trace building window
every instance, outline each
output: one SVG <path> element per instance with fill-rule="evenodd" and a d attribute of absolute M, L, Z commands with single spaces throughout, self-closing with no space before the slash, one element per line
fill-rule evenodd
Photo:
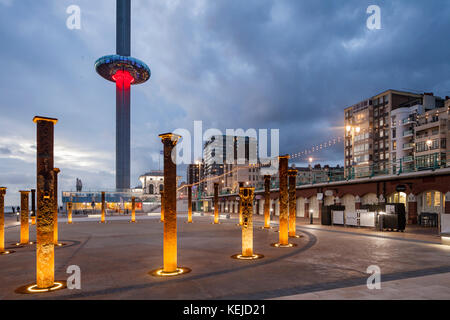
<path fill-rule="evenodd" d="M 427 207 L 431 207 L 432 205 L 432 197 L 431 192 L 427 192 L 426 195 L 426 201 Z"/>
<path fill-rule="evenodd" d="M 434 206 L 436 207 L 440 207 L 440 192 L 434 192 Z"/>

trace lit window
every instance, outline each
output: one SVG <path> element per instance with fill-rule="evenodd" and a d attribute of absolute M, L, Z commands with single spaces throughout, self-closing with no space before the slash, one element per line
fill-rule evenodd
<path fill-rule="evenodd" d="M 434 195 L 434 206 L 436 207 L 440 207 L 440 194 L 442 193 L 438 192 L 435 192 Z"/>
<path fill-rule="evenodd" d="M 432 196 L 431 192 L 427 192 L 426 195 L 426 201 L 427 207 L 432 207 Z"/>

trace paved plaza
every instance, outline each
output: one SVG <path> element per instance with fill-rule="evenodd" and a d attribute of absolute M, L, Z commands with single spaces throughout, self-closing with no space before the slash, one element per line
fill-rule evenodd
<path fill-rule="evenodd" d="M 244 261 L 229 258 L 241 250 L 241 232 L 236 215 L 228 219 L 223 214 L 220 225 L 212 225 L 213 216 L 194 214 L 194 224 L 186 224 L 186 213 L 178 213 L 178 254 L 179 266 L 192 268 L 192 272 L 178 277 L 157 278 L 147 273 L 162 266 L 162 240 L 163 224 L 159 222 L 159 213 L 148 216 L 137 216 L 138 223 L 131 224 L 128 217 L 109 218 L 108 223 L 103 225 L 98 223 L 98 218 L 75 218 L 74 224 L 69 225 L 60 216 L 59 231 L 60 241 L 67 245 L 55 249 L 55 280 L 65 280 L 69 276 L 66 272 L 68 265 L 78 265 L 81 269 L 81 289 L 55 291 L 51 293 L 28 295 L 15 293 L 14 289 L 35 281 L 35 245 L 17 248 L 15 254 L 0 256 L 0 299 L 450 299 L 450 246 L 441 245 L 439 237 L 431 233 L 409 232 L 378 232 L 362 229 L 310 225 L 299 219 L 296 232 L 304 237 L 289 240 L 299 246 L 292 248 L 276 248 L 269 246 L 278 240 L 276 220 L 271 230 L 259 230 L 263 223 L 260 216 L 255 216 L 254 251 L 265 256 L 262 260 Z M 367 290 L 366 283 L 368 276 L 366 268 L 375 264 L 381 268 L 381 290 Z M 7 248 L 19 239 L 19 228 L 14 220 L 8 218 L 6 230 Z M 35 226 L 31 226 L 30 240 L 35 240 Z"/>

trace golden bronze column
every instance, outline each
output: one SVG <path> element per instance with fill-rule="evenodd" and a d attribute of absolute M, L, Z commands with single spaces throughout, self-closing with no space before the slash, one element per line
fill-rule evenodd
<path fill-rule="evenodd" d="M 294 244 L 289 244 L 288 239 L 288 175 L 287 177 L 289 155 L 285 155 L 283 156 L 279 156 L 279 243 L 272 244 L 273 246 L 280 247 L 292 247 Z"/>
<path fill-rule="evenodd" d="M 177 190 L 176 167 L 176 154 L 173 150 L 181 136 L 171 133 L 167 133 L 159 135 L 162 141 L 164 148 L 164 191 L 162 199 L 164 213 L 163 258 L 163 268 L 152 271 L 151 274 L 157 276 L 173 276 L 188 272 L 190 271 L 190 269 L 177 266 L 177 207 L 176 202 Z"/>
<path fill-rule="evenodd" d="M 131 199 L 132 207 L 132 212 L 131 221 L 132 223 L 136 222 L 135 213 L 135 198 L 133 195 Z"/>
<path fill-rule="evenodd" d="M 219 213 L 218 196 L 218 189 L 219 185 L 218 183 L 214 183 L 214 224 L 219 224 Z"/>
<path fill-rule="evenodd" d="M 54 234 L 53 232 L 54 240 L 54 244 L 59 246 L 58 241 L 58 174 L 60 173 L 60 169 L 59 168 L 55 168 L 53 169 L 54 175 Z"/>
<path fill-rule="evenodd" d="M 164 191 L 160 191 L 161 205 L 161 217 L 160 222 L 164 222 Z"/>
<path fill-rule="evenodd" d="M 289 187 L 289 237 L 295 238 L 299 238 L 299 237 L 296 233 L 296 213 L 297 215 L 296 204 L 297 200 L 296 193 L 296 179 L 298 171 L 297 169 L 289 169 L 288 171 Z"/>
<path fill-rule="evenodd" d="M 241 201 L 239 197 L 238 206 L 239 222 L 239 226 L 242 226 L 243 224 L 243 219 L 242 212 Z"/>
<path fill-rule="evenodd" d="M 192 217 L 192 186 L 188 186 L 187 188 L 188 194 L 188 223 L 192 223 L 193 222 Z"/>
<path fill-rule="evenodd" d="M 0 255 L 8 254 L 12 252 L 13 251 L 6 251 L 5 248 L 5 231 L 4 224 L 5 226 L 4 207 L 4 200 L 6 192 L 7 187 L 0 187 Z"/>
<path fill-rule="evenodd" d="M 264 196 L 264 229 L 270 229 L 270 190 L 271 176 L 269 175 L 264 175 L 264 189 L 265 187 Z"/>
<path fill-rule="evenodd" d="M 23 245 L 29 244 L 29 195 L 30 191 L 19 191 L 21 195 L 21 208 L 20 219 L 21 225 L 20 240 L 20 244 Z"/>
<path fill-rule="evenodd" d="M 263 255 L 253 253 L 253 211 L 254 189 L 253 187 L 240 187 L 239 195 L 240 199 L 240 206 L 242 214 L 243 221 L 242 228 L 242 254 L 233 255 L 232 258 L 245 260 L 258 259 L 263 257 Z"/>
<path fill-rule="evenodd" d="M 101 223 L 106 223 L 105 218 L 106 209 L 105 192 L 101 192 Z"/>
<path fill-rule="evenodd" d="M 31 218 L 31 224 L 34 225 L 36 224 L 36 208 L 35 203 L 36 205 L 36 200 L 35 195 L 36 191 L 35 189 L 31 189 L 31 211 L 32 209 Z"/>
<path fill-rule="evenodd" d="M 68 202 L 67 204 L 68 216 L 68 224 L 72 224 L 72 202 Z"/>
<path fill-rule="evenodd" d="M 55 286 L 54 277 L 54 240 L 53 236 L 54 226 L 54 197 L 55 193 L 54 188 L 55 187 L 53 170 L 54 166 L 54 159 L 53 155 L 54 149 L 54 126 L 57 122 L 57 119 L 36 117 L 32 120 L 37 124 L 37 229 L 37 237 L 36 254 L 37 268 L 36 272 L 37 282 L 37 289 L 47 289 Z"/>

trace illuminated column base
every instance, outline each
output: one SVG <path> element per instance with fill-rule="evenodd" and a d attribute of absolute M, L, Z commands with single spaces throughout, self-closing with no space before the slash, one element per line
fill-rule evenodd
<path fill-rule="evenodd" d="M 22 248 L 21 247 L 29 245 L 33 245 L 37 243 L 34 243 L 36 242 L 30 241 L 26 243 L 23 243 L 19 242 L 13 244 L 18 248 Z"/>
<path fill-rule="evenodd" d="M 58 280 L 54 282 L 54 283 L 51 287 L 47 288 L 38 288 L 37 284 L 31 284 L 20 287 L 15 290 L 15 293 L 24 294 L 30 294 L 47 293 L 54 292 L 60 290 L 66 289 L 67 285 L 66 281 L 62 280 L 60 281 Z"/>
<path fill-rule="evenodd" d="M 166 272 L 162 269 L 164 268 L 157 269 L 149 272 L 150 275 L 160 277 L 167 277 L 176 276 L 184 274 L 191 272 L 191 269 L 184 267 L 177 267 L 176 271 L 170 272 Z"/>
<path fill-rule="evenodd" d="M 1 252 L 0 251 L 0 255 L 8 255 L 13 253 L 16 251 L 10 250 L 6 250 Z"/>
<path fill-rule="evenodd" d="M 303 236 L 296 234 L 289 234 L 289 238 L 299 238 Z"/>
<path fill-rule="evenodd" d="M 253 260 L 260 259 L 264 257 L 264 255 L 260 254 L 254 254 L 251 256 L 245 256 L 241 254 L 234 254 L 236 255 L 232 255 L 231 258 L 241 260 Z"/>
<path fill-rule="evenodd" d="M 282 248 L 288 248 L 295 247 L 298 245 L 293 243 L 283 244 L 278 243 L 274 243 L 270 245 L 273 247 Z"/>

